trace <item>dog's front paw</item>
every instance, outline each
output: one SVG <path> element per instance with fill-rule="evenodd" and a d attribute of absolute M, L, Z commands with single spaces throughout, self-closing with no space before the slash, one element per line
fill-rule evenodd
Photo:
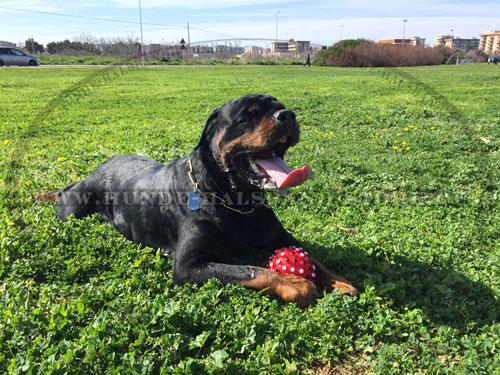
<path fill-rule="evenodd" d="M 278 282 L 276 286 L 276 293 L 286 302 L 295 303 L 302 308 L 316 303 L 316 299 L 320 297 L 314 284 L 304 278 L 294 275 L 285 275 L 277 274 L 278 278 Z"/>
<path fill-rule="evenodd" d="M 360 293 L 353 285 L 346 281 L 342 281 L 333 279 L 335 280 L 332 280 L 331 289 L 330 291 L 333 291 L 334 289 L 338 290 L 344 295 L 348 295 L 354 297 L 359 297 Z"/>

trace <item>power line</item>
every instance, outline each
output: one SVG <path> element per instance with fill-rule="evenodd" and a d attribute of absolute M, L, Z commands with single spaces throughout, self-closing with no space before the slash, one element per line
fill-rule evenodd
<path fill-rule="evenodd" d="M 82 16 L 51 12 L 30 10 L 24 9 L 4 7 L 0 6 L 0 9 L 3 9 L 12 11 L 25 12 L 39 14 L 43 14 L 64 17 L 83 19 L 96 20 L 98 21 L 131 24 L 137 25 L 140 23 L 136 21 L 122 20 L 101 18 L 88 16 Z M 181 29 L 185 29 L 187 26 L 179 25 L 152 23 L 143 22 L 143 25 L 174 28 Z M 227 37 L 238 38 L 232 35 L 223 34 L 200 28 L 190 27 L 191 29 L 207 33 Z"/>
<path fill-rule="evenodd" d="M 135 21 L 122 20 L 110 19 L 101 18 L 86 16 L 81 16 L 58 13 L 30 10 L 14 8 L 0 7 L 0 9 L 15 11 L 43 14 L 59 16 L 74 18 L 85 19 L 95 20 L 107 22 L 125 23 L 130 24 L 139 24 L 139 22 Z M 185 28 L 185 26 L 174 25 L 166 24 L 146 23 L 144 22 L 143 24 L 155 26 L 169 27 L 178 28 Z"/>
<path fill-rule="evenodd" d="M 236 36 L 232 35 L 224 34 L 207 30 L 206 29 L 198 28 L 190 26 L 190 29 L 192 29 L 200 31 L 207 33 L 208 33 L 221 36 L 233 38 L 237 38 Z"/>
<path fill-rule="evenodd" d="M 94 22 L 85 21 L 71 20 L 72 21 L 67 20 L 50 18 L 46 17 L 42 17 L 34 15 L 22 14 L 16 14 L 16 16 L 21 17 L 33 19 L 46 20 L 54 22 L 61 22 L 65 23 L 69 22 L 79 24 L 85 25 L 89 25 L 106 26 L 114 27 L 116 26 L 104 23 Z M 15 13 L 11 13 L 5 12 L 7 13 L 0 13 L 0 15 L 3 14 L 8 14 L 10 15 Z"/>

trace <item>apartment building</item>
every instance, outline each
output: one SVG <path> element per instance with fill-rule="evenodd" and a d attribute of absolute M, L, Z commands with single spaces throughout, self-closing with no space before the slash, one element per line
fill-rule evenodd
<path fill-rule="evenodd" d="M 271 45 L 271 53 L 282 52 L 288 52 L 288 42 L 272 42 Z"/>
<path fill-rule="evenodd" d="M 490 31 L 480 34 L 479 49 L 489 55 L 500 55 L 500 31 Z"/>
<path fill-rule="evenodd" d="M 450 35 L 442 35 L 435 38 L 434 46 L 442 45 L 454 49 L 460 49 L 467 52 L 479 49 L 480 41 L 478 38 L 462 38 Z"/>
<path fill-rule="evenodd" d="M 402 39 L 395 39 L 379 40 L 378 43 L 381 44 L 403 44 L 415 46 L 420 45 L 425 45 L 425 38 L 421 38 L 417 36 L 414 37 Z"/>
<path fill-rule="evenodd" d="M 434 39 L 434 46 L 445 45 L 447 39 L 452 39 L 453 37 L 453 35 L 440 35 Z"/>
<path fill-rule="evenodd" d="M 310 48 L 310 41 L 294 41 L 293 39 L 289 39 L 291 40 L 288 40 L 288 51 L 290 52 L 294 52 L 297 54 L 304 54 L 308 52 Z"/>

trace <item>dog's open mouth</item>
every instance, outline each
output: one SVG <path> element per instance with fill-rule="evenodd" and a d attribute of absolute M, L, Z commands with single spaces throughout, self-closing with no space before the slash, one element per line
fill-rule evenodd
<path fill-rule="evenodd" d="M 284 160 L 284 155 L 289 146 L 289 137 L 285 136 L 279 140 L 277 144 L 268 149 L 244 153 L 240 159 L 244 173 L 254 185 L 257 185 L 264 190 L 271 191 L 297 186 L 301 184 L 311 177 L 313 173 L 311 168 L 307 165 L 294 170 L 287 165 Z"/>

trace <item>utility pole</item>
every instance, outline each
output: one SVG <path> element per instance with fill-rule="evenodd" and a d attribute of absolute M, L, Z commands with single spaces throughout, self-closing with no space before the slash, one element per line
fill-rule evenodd
<path fill-rule="evenodd" d="M 405 36 L 405 30 L 407 19 L 403 19 L 404 24 L 403 33 L 402 44 L 404 44 Z"/>
<path fill-rule="evenodd" d="M 276 31 L 275 54 L 275 60 L 277 66 L 278 54 L 278 15 L 280 12 L 281 11 L 277 11 L 276 14 Z"/>
<path fill-rule="evenodd" d="M 141 41 L 141 57 L 142 67 L 144 67 L 144 49 L 143 36 L 142 19 L 141 0 L 139 0 L 139 5 L 140 23 Z"/>
<path fill-rule="evenodd" d="M 190 40 L 190 33 L 189 22 L 187 22 L 187 26 L 188 40 L 188 61 L 190 61 L 191 60 L 190 55 L 191 55 Z"/>

